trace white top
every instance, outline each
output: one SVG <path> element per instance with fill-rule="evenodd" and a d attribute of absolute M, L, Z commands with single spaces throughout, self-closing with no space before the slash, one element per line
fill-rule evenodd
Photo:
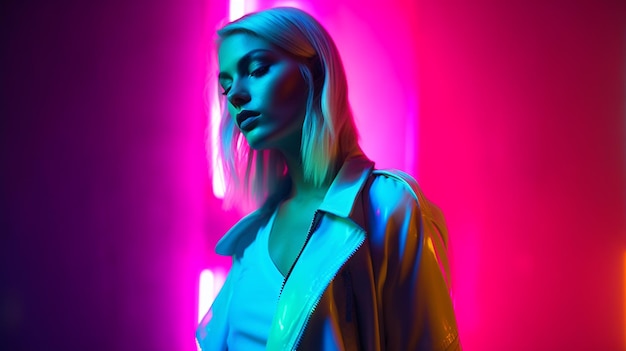
<path fill-rule="evenodd" d="M 238 281 L 234 282 L 236 287 L 233 291 L 228 316 L 228 329 L 227 344 L 229 350 L 238 351 L 246 351 L 265 350 L 270 327 L 275 313 L 280 291 L 283 281 L 283 277 L 273 262 L 269 254 L 269 235 L 276 215 L 275 211 L 266 225 L 260 228 L 256 239 L 245 249 L 241 261 L 241 273 Z"/>

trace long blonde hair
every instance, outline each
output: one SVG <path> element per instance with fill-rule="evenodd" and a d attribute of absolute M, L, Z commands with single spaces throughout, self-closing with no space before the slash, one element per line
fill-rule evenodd
<path fill-rule="evenodd" d="M 218 29 L 218 43 L 230 35 L 238 33 L 247 33 L 258 37 L 280 48 L 294 57 L 299 61 L 300 70 L 308 87 L 307 107 L 302 130 L 301 155 L 305 179 L 317 186 L 321 186 L 330 182 L 336 171 L 335 167 L 352 151 L 358 148 L 358 134 L 348 99 L 348 87 L 344 68 L 338 51 L 331 37 L 319 22 L 302 10 L 286 7 L 280 7 L 249 14 Z M 287 174 L 286 164 L 281 153 L 275 150 L 253 150 L 247 144 L 226 107 L 227 102 L 223 98 L 222 105 L 222 117 L 220 125 L 220 154 L 226 180 L 225 207 L 229 208 L 235 205 L 242 207 L 249 203 L 258 206 L 278 191 L 280 182 L 285 181 Z"/>

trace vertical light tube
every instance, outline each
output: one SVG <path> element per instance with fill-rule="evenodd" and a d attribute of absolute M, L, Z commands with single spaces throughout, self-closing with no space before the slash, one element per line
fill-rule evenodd
<path fill-rule="evenodd" d="M 229 3 L 229 21 L 231 21 L 235 20 L 239 18 L 245 14 L 245 0 L 230 0 Z"/>
<path fill-rule="evenodd" d="M 210 104 L 211 108 L 210 113 L 210 126 L 211 148 L 211 159 L 212 181 L 213 195 L 220 199 L 224 197 L 226 184 L 225 183 L 225 177 L 218 151 L 219 149 L 219 128 L 221 116 L 218 94 L 216 90 L 212 89 Z M 230 21 L 236 20 L 245 14 L 246 6 L 246 0 L 229 0 L 229 13 L 228 17 Z"/>
<path fill-rule="evenodd" d="M 198 318 L 198 324 L 204 316 L 208 311 L 214 298 L 215 282 L 215 277 L 212 271 L 208 269 L 206 269 L 201 272 L 199 281 L 199 285 Z"/>
<path fill-rule="evenodd" d="M 198 324 L 209 310 L 215 298 L 221 289 L 224 283 L 226 274 L 223 270 L 219 269 L 215 270 L 210 269 L 206 269 L 201 272 L 199 280 L 198 309 Z"/>
<path fill-rule="evenodd" d="M 221 116 L 218 94 L 214 87 L 211 94 L 210 103 L 211 108 L 210 113 L 211 163 L 212 177 L 212 186 L 214 195 L 218 198 L 223 198 L 225 193 L 225 180 L 224 173 L 218 151 L 219 149 L 219 128 Z M 229 0 L 229 21 L 232 21 L 242 16 L 245 9 L 245 0 Z"/>
<path fill-rule="evenodd" d="M 217 93 L 214 87 L 210 102 L 211 109 L 210 110 L 210 118 L 211 158 L 212 186 L 214 195 L 218 198 L 223 198 L 225 193 L 225 178 L 218 150 L 219 150 L 219 143 L 220 139 L 219 132 L 219 128 L 221 117 L 221 113 Z"/>

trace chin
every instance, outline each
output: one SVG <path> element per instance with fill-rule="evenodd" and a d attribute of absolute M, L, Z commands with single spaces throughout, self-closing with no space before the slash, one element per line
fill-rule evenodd
<path fill-rule="evenodd" d="M 248 144 L 251 150 L 252 149 L 256 151 L 260 151 L 268 149 L 266 148 L 261 145 L 254 144 L 248 143 Z"/>
<path fill-rule="evenodd" d="M 246 137 L 246 140 L 250 148 L 254 150 L 259 151 L 265 150 L 271 148 L 267 143 L 266 141 L 260 138 L 249 137 L 251 138 Z"/>
<path fill-rule="evenodd" d="M 252 130 L 244 136 L 250 148 L 257 151 L 268 150 L 282 150 L 289 153 L 295 149 L 299 150 L 300 146 L 300 137 L 301 133 L 292 133 L 288 134 L 284 133 L 278 133 L 268 132 L 268 130 Z"/>

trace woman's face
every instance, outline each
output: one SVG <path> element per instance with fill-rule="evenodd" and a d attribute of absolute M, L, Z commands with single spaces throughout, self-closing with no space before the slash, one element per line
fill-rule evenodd
<path fill-rule="evenodd" d="M 231 115 L 253 149 L 279 149 L 285 151 L 299 151 L 302 128 L 306 109 L 307 88 L 296 60 L 266 41 L 250 34 L 238 33 L 223 38 L 218 52 L 219 66 L 219 82 L 228 101 L 228 110 Z"/>

